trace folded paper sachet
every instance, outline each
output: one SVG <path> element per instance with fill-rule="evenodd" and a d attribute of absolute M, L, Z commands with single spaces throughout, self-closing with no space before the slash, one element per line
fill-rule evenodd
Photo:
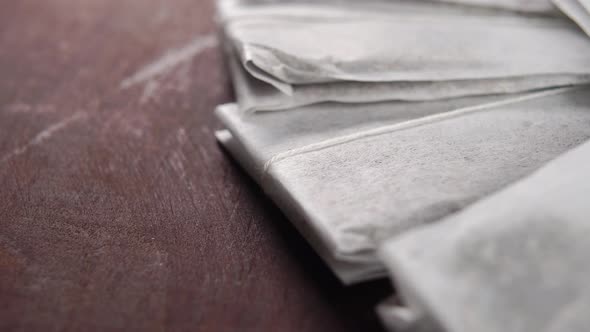
<path fill-rule="evenodd" d="M 397 332 L 410 331 L 467 332 L 520 332 L 525 331 L 548 332 L 574 332 L 587 331 L 590 324 L 590 289 L 588 283 L 590 268 L 588 253 L 590 249 L 590 141 L 549 163 L 534 174 L 440 222 L 403 235 L 386 243 L 380 252 L 404 301 L 404 307 L 389 303 L 383 305 L 379 310 L 386 326 Z"/>
<path fill-rule="evenodd" d="M 590 72 L 590 42 L 571 22 L 562 18 L 522 16 L 504 13 L 475 12 L 465 15 L 465 9 L 388 2 L 387 11 L 343 6 L 331 8 L 310 5 L 258 6 L 254 14 L 235 14 L 239 10 L 227 9 L 230 13 L 222 14 L 225 39 L 240 108 L 245 111 L 279 110 L 328 101 L 359 103 L 394 100 L 411 101 L 423 101 L 484 94 L 515 93 L 545 88 L 588 83 Z"/>
<path fill-rule="evenodd" d="M 259 113 L 243 117 L 235 105 L 222 106 L 216 112 L 227 130 L 220 135 L 221 141 L 285 212 L 342 280 L 349 283 L 383 275 L 384 269 L 374 253 L 382 241 L 417 226 L 443 218 L 529 174 L 551 159 L 590 138 L 590 90 L 586 87 L 578 89 L 560 89 L 511 97 L 478 97 L 419 103 L 398 102 L 364 105 L 348 105 L 328 104 L 300 108 L 287 112 Z"/>

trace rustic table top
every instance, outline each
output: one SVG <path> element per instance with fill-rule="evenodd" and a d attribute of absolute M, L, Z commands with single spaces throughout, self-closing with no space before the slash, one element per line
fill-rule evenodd
<path fill-rule="evenodd" d="M 0 331 L 114 330 L 245 331 L 363 331 L 380 329 L 373 307 L 392 292 L 386 280 L 352 287 L 342 287 L 274 205 L 216 143 L 212 132 L 219 127 L 212 114 L 215 105 L 233 100 L 216 35 L 212 0 L 0 0 Z"/>

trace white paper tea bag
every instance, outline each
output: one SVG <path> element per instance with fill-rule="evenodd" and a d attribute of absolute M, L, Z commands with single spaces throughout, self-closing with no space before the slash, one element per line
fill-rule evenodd
<path fill-rule="evenodd" d="M 440 222 L 405 234 L 386 243 L 380 252 L 408 308 L 387 304 L 379 309 L 386 326 L 397 332 L 403 329 L 429 322 L 430 331 L 451 332 L 520 332 L 525 331 L 548 332 L 575 332 L 588 331 L 590 324 L 590 256 L 590 141 L 561 156 L 530 176 L 502 191 L 478 202 L 463 211 Z"/>
<path fill-rule="evenodd" d="M 590 66 L 590 43 L 567 21 L 555 18 L 528 17 L 500 14 L 466 14 L 459 10 L 437 10 L 407 5 L 390 5 L 390 11 L 333 9 L 310 9 L 281 14 L 275 9 L 272 15 L 233 15 L 238 18 L 225 22 L 224 29 L 230 54 L 236 54 L 242 67 L 235 65 L 233 71 L 236 88 L 241 93 L 239 102 L 244 110 L 277 110 L 325 101 L 334 101 L 352 103 L 391 100 L 428 100 L 473 95 L 530 91 L 535 89 L 585 83 L 589 82 Z"/>
<path fill-rule="evenodd" d="M 560 8 L 562 12 L 572 19 L 576 23 L 577 23 L 584 32 L 590 36 L 590 0 L 553 0 L 556 5 Z"/>
<path fill-rule="evenodd" d="M 217 114 L 228 130 L 223 138 L 229 149 L 307 237 L 345 284 L 377 276 L 384 271 L 374 251 L 383 240 L 419 225 L 435 221 L 456 211 L 528 174 L 546 162 L 590 137 L 590 90 L 586 88 L 563 92 L 551 91 L 510 99 L 471 99 L 475 107 L 465 106 L 465 100 L 450 100 L 431 103 L 388 103 L 372 105 L 322 105 L 285 112 L 259 113 L 245 117 L 234 107 L 220 107 Z"/>
<path fill-rule="evenodd" d="M 488 16 L 484 25 L 478 17 L 452 15 L 422 14 L 410 15 L 405 12 L 380 19 L 374 18 L 332 22 L 289 22 L 271 19 L 230 23 L 226 28 L 228 36 L 235 47 L 245 68 L 251 75 L 272 85 L 282 91 L 289 93 L 293 85 L 349 81 L 356 82 L 418 82 L 517 77 L 536 75 L 588 74 L 590 61 L 587 54 L 590 49 L 587 39 L 562 20 L 533 18 L 514 19 Z M 322 42 L 309 43 L 314 39 Z"/>
<path fill-rule="evenodd" d="M 228 52 L 233 85 L 237 98 L 237 104 L 240 110 L 245 113 L 250 113 L 262 111 L 278 111 L 330 101 L 351 104 L 391 101 L 429 101 L 470 96 L 479 96 L 501 94 L 511 94 L 521 91 L 531 91 L 543 89 L 547 87 L 562 87 L 590 83 L 590 75 L 557 75 L 549 77 L 530 76 L 511 78 L 466 80 L 431 82 L 380 82 L 376 83 L 356 82 L 344 82 L 336 83 L 295 85 L 290 95 L 284 94 L 272 86 L 250 76 L 236 60 L 234 55 Z"/>

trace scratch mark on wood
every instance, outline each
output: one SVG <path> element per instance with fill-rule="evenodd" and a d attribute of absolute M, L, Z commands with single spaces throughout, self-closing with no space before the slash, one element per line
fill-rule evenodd
<path fill-rule="evenodd" d="M 187 179 L 186 178 L 186 173 L 183 162 L 183 157 L 180 151 L 174 151 L 171 156 L 169 160 L 170 164 L 175 171 L 180 177 L 183 180 Z"/>
<path fill-rule="evenodd" d="M 186 93 L 190 87 L 191 83 L 191 63 L 187 63 L 186 65 L 180 66 L 176 72 L 176 76 L 174 80 L 172 85 L 172 89 L 180 93 Z"/>
<path fill-rule="evenodd" d="M 189 60 L 200 53 L 210 48 L 215 47 L 218 43 L 217 38 L 213 35 L 204 35 L 196 38 L 188 44 L 182 47 L 168 51 L 165 55 L 144 67 L 131 76 L 123 80 L 120 85 L 120 89 L 126 89 L 135 85 L 148 81 L 169 70 L 181 63 Z"/>
<path fill-rule="evenodd" d="M 232 210 L 228 219 L 228 221 L 233 221 L 233 219 L 235 215 L 240 204 L 240 200 L 239 200 L 241 193 L 241 187 L 239 187 L 236 197 L 235 201 L 234 201 Z"/>
<path fill-rule="evenodd" d="M 164 92 L 174 91 L 180 94 L 188 92 L 192 81 L 191 72 L 192 65 L 189 61 L 183 64 L 174 69 L 171 79 L 164 83 L 155 78 L 148 80 L 144 86 L 142 94 L 139 99 L 139 104 L 143 105 L 152 101 L 158 102 Z"/>
<path fill-rule="evenodd" d="M 142 105 L 152 100 L 159 87 L 160 84 L 156 81 L 152 80 L 150 80 L 145 86 L 142 94 L 138 102 Z"/>
<path fill-rule="evenodd" d="M 211 160 L 210 156 L 209 158 L 209 153 L 206 149 L 199 145 L 198 148 L 201 156 L 206 164 L 210 164 Z"/>
<path fill-rule="evenodd" d="M 55 112 L 55 107 L 52 105 L 31 105 L 24 103 L 15 103 L 6 106 L 5 109 L 8 113 L 50 113 Z"/>
<path fill-rule="evenodd" d="M 87 114 L 83 112 L 77 112 L 71 116 L 64 119 L 48 127 L 39 133 L 32 139 L 24 145 L 15 149 L 11 152 L 0 159 L 0 165 L 15 157 L 24 153 L 32 147 L 39 145 L 43 143 L 49 139 L 56 133 L 66 128 L 71 124 L 87 116 Z"/>
<path fill-rule="evenodd" d="M 188 141 L 188 137 L 186 133 L 186 131 L 183 127 L 179 127 L 177 131 L 176 136 L 177 139 L 179 144 L 182 145 L 186 144 Z"/>
<path fill-rule="evenodd" d="M 159 251 L 161 250 L 155 250 L 157 251 L 153 254 L 154 258 L 152 265 L 159 268 L 163 266 L 167 263 L 168 259 L 168 253 L 164 252 Z"/>

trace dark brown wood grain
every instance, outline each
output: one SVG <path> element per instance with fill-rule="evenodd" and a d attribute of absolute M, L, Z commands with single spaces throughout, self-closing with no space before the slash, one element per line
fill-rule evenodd
<path fill-rule="evenodd" d="M 356 331 L 380 330 L 373 307 L 392 291 L 386 281 L 343 288 L 273 204 L 215 142 L 212 132 L 219 126 L 212 114 L 214 107 L 233 98 L 218 47 L 195 48 L 199 41 L 215 34 L 212 0 L 0 0 L 0 330 L 7 331 Z M 148 76 L 130 85 L 123 84 L 155 63 L 161 65 Z M 189 58 L 165 60 L 165 56 L 192 48 Z"/>

